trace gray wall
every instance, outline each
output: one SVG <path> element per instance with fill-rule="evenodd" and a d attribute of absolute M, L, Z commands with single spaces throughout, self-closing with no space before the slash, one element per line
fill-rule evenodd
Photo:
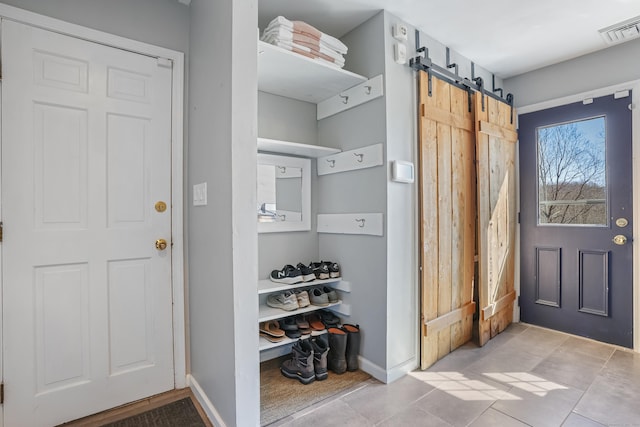
<path fill-rule="evenodd" d="M 80 25 L 140 41 L 187 53 L 189 45 L 189 8 L 175 0 L 25 0 L 2 0 L 3 3 Z"/>
<path fill-rule="evenodd" d="M 640 79 L 640 40 L 634 40 L 574 59 L 523 74 L 505 80 L 505 89 L 514 94 L 516 106 L 524 106 L 614 85 Z"/>
<path fill-rule="evenodd" d="M 226 425 L 251 426 L 259 424 L 259 380 L 258 337 L 257 258 L 256 191 L 257 83 L 257 56 L 246 52 L 256 52 L 257 0 L 236 1 L 232 0 L 194 0 L 191 5 L 191 34 L 189 152 L 188 188 L 197 183 L 208 182 L 208 206 L 189 208 L 189 285 L 191 353 L 191 374 L 215 406 Z"/>
<path fill-rule="evenodd" d="M 317 130 L 316 105 L 309 103 L 262 92 L 258 92 L 258 135 L 261 137 L 308 144 L 317 145 Z M 316 161 L 312 159 L 311 182 L 311 230 L 302 232 L 268 233 L 261 233 L 258 238 L 259 254 L 258 274 L 261 279 L 267 279 L 272 270 L 281 268 L 286 264 L 307 263 L 318 260 L 318 236 L 316 232 L 316 216 L 318 207 L 317 198 L 317 184 Z"/>
<path fill-rule="evenodd" d="M 413 184 L 391 182 L 391 162 L 395 160 L 414 162 L 414 173 L 417 173 L 417 112 L 415 98 L 417 91 L 415 72 L 405 65 L 396 64 L 393 55 L 395 41 L 392 36 L 392 26 L 399 21 L 395 16 L 385 12 L 383 30 L 385 38 L 385 65 L 387 140 L 386 148 L 387 154 L 386 172 L 389 179 L 387 190 L 387 299 L 387 369 L 393 369 L 404 364 L 417 363 L 418 352 L 417 341 L 419 326 L 419 311 L 418 252 L 419 248 L 417 191 L 418 181 Z M 415 52 L 415 44 L 412 36 L 407 44 L 407 52 Z"/>
<path fill-rule="evenodd" d="M 344 297 L 345 301 L 351 304 L 352 313 L 350 317 L 344 317 L 342 322 L 359 324 L 362 332 L 361 353 L 364 358 L 384 369 L 386 365 L 387 327 L 387 276 L 386 253 L 387 232 L 383 237 L 373 236 L 323 234 L 319 236 L 320 259 L 340 262 L 343 277 L 351 284 L 352 292 Z M 319 177 L 319 213 L 383 213 L 386 222 L 387 175 L 385 166 L 327 175 Z M 318 122 L 318 139 L 320 145 L 348 150 L 379 143 L 386 143 L 385 98 L 381 97 Z M 346 35 L 342 40 L 350 48 L 346 60 L 346 68 L 357 73 L 370 77 L 385 73 L 384 52 L 383 15 L 379 14 Z"/>

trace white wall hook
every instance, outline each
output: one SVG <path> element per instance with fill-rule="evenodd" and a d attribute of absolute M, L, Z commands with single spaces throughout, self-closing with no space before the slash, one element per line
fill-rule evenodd
<path fill-rule="evenodd" d="M 281 174 L 286 174 L 286 168 L 287 170 L 286 166 L 278 166 L 278 170 L 279 169 Z"/>
<path fill-rule="evenodd" d="M 282 214 L 284 215 L 278 215 L 280 219 L 280 221 L 286 221 L 286 214 Z"/>
<path fill-rule="evenodd" d="M 373 100 L 383 95 L 383 75 L 379 75 L 360 84 L 343 91 L 340 93 L 317 103 L 317 119 L 320 120 Z"/>
<path fill-rule="evenodd" d="M 350 214 L 318 214 L 317 219 L 317 232 L 322 233 L 364 235 L 383 236 L 383 213 L 352 213 Z"/>
<path fill-rule="evenodd" d="M 319 160 L 317 166 L 317 174 L 320 176 L 334 173 L 343 172 L 379 166 L 383 164 L 384 155 L 383 148 L 383 144 L 376 144 L 368 146 L 362 147 L 352 150 L 345 151 L 321 158 L 326 160 L 326 162 Z"/>

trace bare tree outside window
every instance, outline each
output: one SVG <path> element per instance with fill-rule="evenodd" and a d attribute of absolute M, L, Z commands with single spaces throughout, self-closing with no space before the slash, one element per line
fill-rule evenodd
<path fill-rule="evenodd" d="M 605 117 L 598 117 L 590 119 L 541 128 L 537 130 L 538 151 L 539 213 L 539 224 L 592 225 L 607 225 L 605 139 Z"/>

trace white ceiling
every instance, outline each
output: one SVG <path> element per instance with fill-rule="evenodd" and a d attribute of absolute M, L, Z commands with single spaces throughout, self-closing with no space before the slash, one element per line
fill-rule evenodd
<path fill-rule="evenodd" d="M 384 8 L 408 23 L 420 28 L 427 34 L 502 78 L 506 78 L 609 47 L 600 36 L 598 30 L 640 15 L 640 0 L 290 0 L 259 0 L 260 26 L 261 30 L 274 16 L 282 15 L 290 19 L 304 20 L 329 34 L 340 37 Z"/>

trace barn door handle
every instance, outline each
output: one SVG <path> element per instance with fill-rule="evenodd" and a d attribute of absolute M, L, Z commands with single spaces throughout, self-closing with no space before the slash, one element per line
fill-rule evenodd
<path fill-rule="evenodd" d="M 627 237 L 623 235 L 617 235 L 611 240 L 617 245 L 622 245 L 626 244 L 627 240 Z"/>

